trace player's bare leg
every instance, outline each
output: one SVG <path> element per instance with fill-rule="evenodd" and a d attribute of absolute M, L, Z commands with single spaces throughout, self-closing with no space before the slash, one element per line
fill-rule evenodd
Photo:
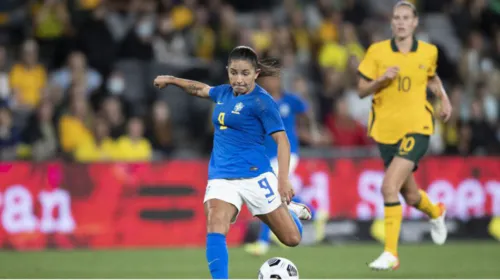
<path fill-rule="evenodd" d="M 400 231 L 402 220 L 402 207 L 398 195 L 403 184 L 411 174 L 414 167 L 414 163 L 407 159 L 400 157 L 394 157 L 386 171 L 382 185 L 382 193 L 384 201 L 384 217 L 385 239 L 385 245 L 384 252 L 375 260 L 369 264 L 369 267 L 375 270 L 396 270 L 399 266 L 399 262 L 397 250 Z"/>
<path fill-rule="evenodd" d="M 301 230 L 294 219 L 288 208 L 284 203 L 275 210 L 267 214 L 257 216 L 258 218 L 269 226 L 271 230 L 282 243 L 287 246 L 291 247 L 295 247 L 300 243 L 301 239 Z"/>
<path fill-rule="evenodd" d="M 237 213 L 237 208 L 233 205 L 227 202 L 217 199 L 212 199 L 207 201 L 204 205 L 207 225 L 207 233 L 220 233 L 224 235 L 228 233 L 231 221 L 231 220 Z"/>
<path fill-rule="evenodd" d="M 227 202 L 217 199 L 210 199 L 204 203 L 207 225 L 207 233 L 206 256 L 210 272 L 213 278 L 228 278 L 228 251 L 225 237 L 228 232 L 232 218 L 237 214 L 237 208 L 233 205 Z"/>
<path fill-rule="evenodd" d="M 445 222 L 446 208 L 444 204 L 440 203 L 435 204 L 431 202 L 426 192 L 420 189 L 413 175 L 413 174 L 408 177 L 401 190 L 401 193 L 407 203 L 408 204 L 413 206 L 428 215 L 430 219 L 431 227 L 431 236 L 434 243 L 440 245 L 444 244 L 447 238 L 447 230 Z"/>

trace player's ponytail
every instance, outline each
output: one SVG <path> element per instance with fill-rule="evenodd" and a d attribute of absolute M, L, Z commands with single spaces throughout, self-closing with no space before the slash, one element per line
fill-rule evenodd
<path fill-rule="evenodd" d="M 264 58 L 266 59 L 259 60 L 258 63 L 258 67 L 260 71 L 259 77 L 276 77 L 280 76 L 280 72 L 281 64 L 280 60 L 275 58 Z"/>
<path fill-rule="evenodd" d="M 279 60 L 271 58 L 267 58 L 260 61 L 257 54 L 251 47 L 245 46 L 239 46 L 234 48 L 229 55 L 228 61 L 228 65 L 234 60 L 244 60 L 248 61 L 253 65 L 256 70 L 260 70 L 259 78 L 260 77 L 279 76 L 280 72 L 280 64 Z"/>

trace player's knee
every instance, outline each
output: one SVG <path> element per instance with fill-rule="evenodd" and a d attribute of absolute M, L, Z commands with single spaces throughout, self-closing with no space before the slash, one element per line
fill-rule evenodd
<path fill-rule="evenodd" d="M 288 234 L 281 240 L 283 244 L 289 247 L 295 247 L 299 245 L 301 240 L 301 237 L 299 232 L 291 234 Z"/>
<path fill-rule="evenodd" d="M 226 234 L 229 230 L 231 217 L 229 217 L 228 213 L 225 213 L 225 212 L 215 208 L 216 209 L 208 209 L 207 214 L 207 232 L 212 233 L 214 232 L 219 233 Z"/>
<path fill-rule="evenodd" d="M 396 185 L 389 182 L 384 181 L 382 185 L 381 191 L 384 198 L 394 197 L 395 195 L 397 198 L 398 193 L 398 189 Z"/>

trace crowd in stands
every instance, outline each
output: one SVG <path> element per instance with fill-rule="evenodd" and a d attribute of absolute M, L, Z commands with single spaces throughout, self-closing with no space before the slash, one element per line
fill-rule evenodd
<path fill-rule="evenodd" d="M 371 103 L 370 98 L 359 99 L 357 95 L 357 67 L 370 43 L 390 38 L 391 7 L 397 0 L 258 0 L 252 1 L 188 0 L 20 0 L 16 1 L 0 1 L 0 160 L 46 160 L 61 158 L 82 162 L 103 161 L 143 161 L 181 156 L 186 153 L 202 157 L 210 152 L 213 129 L 210 121 L 211 105 L 209 101 L 188 99 L 177 89 L 155 90 L 152 86 L 153 76 L 160 74 L 174 74 L 214 85 L 226 82 L 225 66 L 229 50 L 238 45 L 250 45 L 262 56 L 276 57 L 282 61 L 281 78 L 283 89 L 294 93 L 307 100 L 316 129 L 301 139 L 302 146 L 314 149 L 352 149 L 374 145 L 365 134 Z M 436 131 L 431 142 L 430 153 L 447 155 L 500 154 L 500 0 L 413 0 L 420 12 L 420 25 L 416 38 L 437 44 L 439 50 L 438 73 L 443 80 L 454 107 L 452 118 L 445 124 L 436 119 Z"/>

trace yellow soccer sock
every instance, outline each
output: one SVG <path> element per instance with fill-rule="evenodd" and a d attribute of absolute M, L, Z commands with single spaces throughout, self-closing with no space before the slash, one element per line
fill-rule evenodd
<path fill-rule="evenodd" d="M 385 232 L 385 251 L 389 252 L 396 256 L 397 256 L 398 243 L 399 239 L 401 225 L 403 216 L 402 209 L 400 202 L 394 203 L 386 203 L 384 207 L 385 219 L 384 218 Z"/>
<path fill-rule="evenodd" d="M 430 200 L 426 192 L 422 190 L 419 190 L 419 191 L 421 197 L 420 201 L 415 207 L 426 214 L 432 219 L 434 219 L 440 216 L 441 215 L 441 211 L 440 207 L 436 204 L 433 204 Z"/>

